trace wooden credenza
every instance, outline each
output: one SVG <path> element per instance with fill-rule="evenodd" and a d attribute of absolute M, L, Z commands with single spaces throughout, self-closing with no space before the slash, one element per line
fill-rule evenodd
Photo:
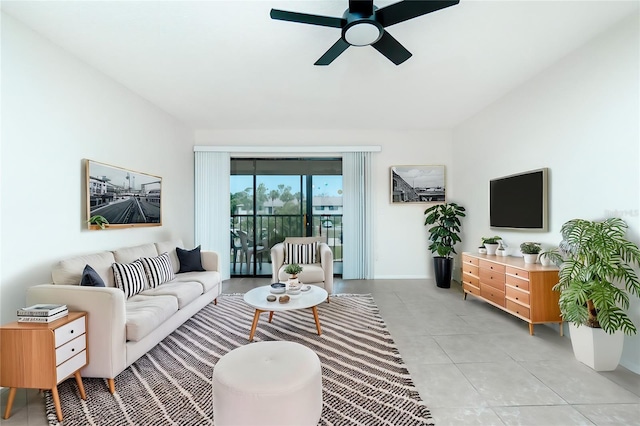
<path fill-rule="evenodd" d="M 563 331 L 561 315 L 559 307 L 559 292 L 553 291 L 553 287 L 558 281 L 558 268 L 554 266 L 543 266 L 539 264 L 526 264 L 522 257 L 509 257 L 481 254 L 464 253 L 462 256 L 462 282 L 465 300 L 471 294 L 529 323 L 529 334 L 534 335 L 534 324 L 547 323 L 559 323 L 561 336 Z"/>

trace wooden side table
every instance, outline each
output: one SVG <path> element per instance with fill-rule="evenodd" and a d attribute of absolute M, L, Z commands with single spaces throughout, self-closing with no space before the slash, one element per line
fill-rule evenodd
<path fill-rule="evenodd" d="M 80 374 L 80 369 L 88 364 L 87 337 L 87 312 L 70 312 L 68 316 L 49 323 L 25 323 L 13 322 L 0 327 L 0 363 L 2 367 L 0 371 L 0 386 L 10 388 L 4 419 L 9 419 L 17 388 L 51 389 L 58 420 L 63 421 L 57 385 L 72 375 L 74 375 L 82 399 L 87 399 Z"/>

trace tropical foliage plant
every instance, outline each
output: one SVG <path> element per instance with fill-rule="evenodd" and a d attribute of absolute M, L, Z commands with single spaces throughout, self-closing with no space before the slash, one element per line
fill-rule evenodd
<path fill-rule="evenodd" d="M 438 256 L 450 258 L 452 253 L 456 253 L 454 246 L 456 243 L 461 241 L 459 235 L 461 223 L 459 217 L 465 217 L 465 208 L 455 203 L 446 203 L 433 206 L 425 210 L 425 220 L 424 225 L 434 225 L 428 228 L 430 244 L 428 248 L 433 253 L 437 253 Z"/>
<path fill-rule="evenodd" d="M 626 312 L 629 306 L 629 294 L 640 297 L 640 283 L 637 275 L 633 268 L 640 265 L 640 248 L 625 237 L 627 226 L 623 219 L 611 218 L 603 221 L 591 221 L 580 219 L 573 219 L 562 225 L 561 232 L 562 238 L 558 252 L 553 251 L 547 254 L 555 263 L 560 265 L 559 282 L 554 286 L 554 290 L 560 291 L 559 305 L 564 320 L 589 327 L 600 328 L 611 334 L 621 329 L 625 334 L 634 334 L 638 331 Z"/>

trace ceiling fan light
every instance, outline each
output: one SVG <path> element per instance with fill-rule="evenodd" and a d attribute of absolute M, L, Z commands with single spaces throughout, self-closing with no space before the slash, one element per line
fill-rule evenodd
<path fill-rule="evenodd" d="M 362 22 L 349 26 L 344 32 L 344 38 L 350 45 L 357 46 L 365 46 L 370 45 L 378 41 L 382 34 L 378 26 L 372 23 L 366 22 Z"/>

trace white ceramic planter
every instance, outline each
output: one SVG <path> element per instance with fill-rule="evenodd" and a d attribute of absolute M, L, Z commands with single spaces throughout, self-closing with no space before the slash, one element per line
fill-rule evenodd
<path fill-rule="evenodd" d="M 623 331 L 618 331 L 613 334 L 609 334 L 598 328 L 592 328 L 585 326 L 578 327 L 570 322 L 569 327 L 572 346 L 576 359 L 597 371 L 610 371 L 615 370 L 619 363 L 623 349 L 624 335 Z"/>
<path fill-rule="evenodd" d="M 495 244 L 489 244 L 485 243 L 484 245 L 487 251 L 486 255 L 495 255 L 496 253 L 496 251 L 499 245 L 497 243 Z"/>
<path fill-rule="evenodd" d="M 529 264 L 533 264 L 537 263 L 538 255 L 539 254 L 523 254 L 524 258 L 524 262 Z"/>
<path fill-rule="evenodd" d="M 542 254 L 539 259 L 541 264 L 544 266 L 550 266 L 552 263 L 551 259 L 548 256 L 544 254 Z"/>

